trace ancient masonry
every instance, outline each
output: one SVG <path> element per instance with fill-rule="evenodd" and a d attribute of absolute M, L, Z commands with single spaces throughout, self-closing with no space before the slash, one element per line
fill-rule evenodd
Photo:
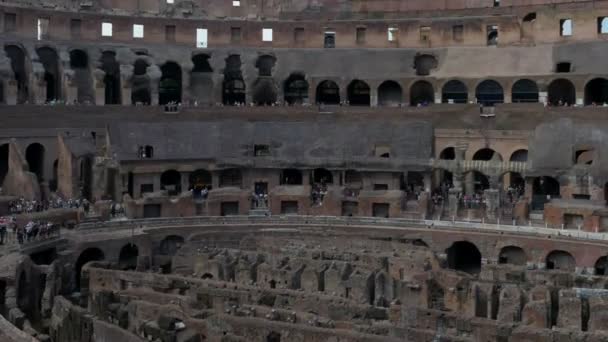
<path fill-rule="evenodd" d="M 209 341 L 298 342 L 401 341 L 508 342 L 608 342 L 608 1 L 500 0 L 136 0 L 3 0 L 0 6 L 0 233 L 6 216 L 15 214 L 16 230 L 9 228 L 0 245 L 0 342 L 198 342 Z M 31 213 L 15 212 L 14 200 L 45 202 L 58 199 L 88 199 L 91 208 L 60 208 Z M 61 225 L 54 233 L 17 240 L 23 226 L 34 219 Z"/>

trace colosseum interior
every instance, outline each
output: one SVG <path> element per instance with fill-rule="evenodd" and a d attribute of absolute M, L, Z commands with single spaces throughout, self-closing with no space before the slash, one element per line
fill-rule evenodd
<path fill-rule="evenodd" d="M 0 1 L 0 331 L 0 342 L 348 342 L 352 341 L 467 342 L 608 342 L 608 0 L 4 0 Z"/>

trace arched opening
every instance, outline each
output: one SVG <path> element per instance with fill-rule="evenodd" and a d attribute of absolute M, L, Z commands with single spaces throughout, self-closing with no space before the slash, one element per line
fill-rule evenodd
<path fill-rule="evenodd" d="M 271 332 L 267 335 L 266 342 L 281 342 L 281 334 L 273 331 L 274 332 Z"/>
<path fill-rule="evenodd" d="M 39 182 L 44 181 L 44 167 L 45 151 L 44 146 L 38 143 L 34 143 L 29 145 L 26 149 L 26 160 L 29 166 L 29 170 L 37 176 Z"/>
<path fill-rule="evenodd" d="M 476 89 L 476 95 L 477 103 L 481 104 L 484 106 L 493 106 L 498 103 L 504 103 L 504 94 L 502 86 L 497 82 L 493 80 L 485 80 L 478 85 Z"/>
<path fill-rule="evenodd" d="M 104 79 L 104 96 L 106 105 L 112 105 L 121 104 L 121 96 L 122 98 L 120 80 L 120 64 L 116 60 L 116 56 L 115 52 L 109 51 L 103 51 L 101 58 L 101 69 L 105 74 Z"/>
<path fill-rule="evenodd" d="M 189 189 L 193 191 L 193 195 L 195 196 L 201 195 L 202 190 L 210 190 L 212 187 L 212 176 L 210 172 L 202 169 L 199 169 L 189 174 Z"/>
<path fill-rule="evenodd" d="M 425 106 L 434 103 L 434 90 L 432 84 L 426 81 L 417 81 L 411 86 L 410 91 L 410 106 Z"/>
<path fill-rule="evenodd" d="M 524 195 L 525 189 L 525 180 L 521 174 L 517 172 L 509 172 L 505 174 L 503 180 L 503 184 L 507 185 L 508 188 L 511 192 L 510 196 L 516 196 L 511 198 L 511 199 L 516 201 L 519 197 Z"/>
<path fill-rule="evenodd" d="M 258 70 L 258 77 L 254 83 L 252 91 L 253 95 L 253 102 L 257 105 L 271 105 L 277 102 L 277 87 L 272 76 L 272 71 L 276 63 L 276 59 L 274 56 L 266 55 L 262 55 L 257 60 L 255 65 Z"/>
<path fill-rule="evenodd" d="M 141 105 L 151 105 L 151 91 L 150 78 L 147 72 L 149 65 L 146 61 L 142 59 L 137 59 L 134 64 L 134 68 L 132 80 L 132 91 L 131 96 L 132 104 Z"/>
<path fill-rule="evenodd" d="M 22 310 L 24 313 L 28 314 L 31 310 L 31 304 L 30 298 L 32 298 L 31 287 L 29 287 L 25 271 L 21 270 L 19 277 L 19 281 L 17 291 L 18 291 L 17 296 L 17 304 L 18 308 Z"/>
<path fill-rule="evenodd" d="M 340 92 L 339 87 L 336 83 L 332 81 L 327 80 L 322 82 L 317 86 L 316 93 L 316 102 L 320 104 L 326 104 L 331 105 L 340 104 Z"/>
<path fill-rule="evenodd" d="M 160 246 L 160 254 L 167 256 L 174 256 L 184 243 L 185 241 L 183 237 L 175 235 L 171 235 L 166 237 L 161 241 Z"/>
<path fill-rule="evenodd" d="M 437 58 L 435 56 L 428 54 L 419 54 L 415 56 L 414 63 L 414 67 L 416 71 L 416 75 L 421 76 L 426 76 L 430 75 L 431 71 L 432 70 L 437 68 L 438 64 Z"/>
<path fill-rule="evenodd" d="M 4 145 L 0 145 L 0 188 L 2 188 L 3 183 L 6 176 L 8 172 L 9 166 L 9 144 L 2 144 Z"/>
<path fill-rule="evenodd" d="M 527 257 L 525 252 L 522 248 L 515 246 L 506 246 L 501 249 L 499 254 L 498 263 L 501 264 L 506 264 L 517 265 L 521 266 L 526 265 L 527 261 Z"/>
<path fill-rule="evenodd" d="M 538 85 L 534 81 L 527 79 L 522 79 L 514 83 L 512 89 L 512 103 L 535 103 L 539 101 L 539 92 Z"/>
<path fill-rule="evenodd" d="M 601 256 L 596 262 L 594 266 L 595 271 L 595 275 L 608 275 L 608 257 L 606 256 Z"/>
<path fill-rule="evenodd" d="M 595 78 L 587 83 L 585 87 L 585 105 L 601 105 L 608 104 L 608 80 L 604 78 Z"/>
<path fill-rule="evenodd" d="M 370 88 L 368 84 L 363 81 L 359 80 L 353 80 L 349 85 L 347 89 L 348 99 L 350 105 L 357 106 L 369 106 L 371 102 L 370 101 Z"/>
<path fill-rule="evenodd" d="M 241 60 L 239 55 L 231 55 L 225 60 L 224 79 L 222 89 L 222 100 L 224 105 L 236 105 L 245 104 L 246 99 L 245 94 L 246 89 L 241 70 Z"/>
<path fill-rule="evenodd" d="M 138 256 L 139 255 L 138 248 L 135 244 L 129 243 L 121 248 L 119 256 L 119 268 L 123 270 L 134 270 L 137 268 Z"/>
<path fill-rule="evenodd" d="M 4 104 L 6 103 L 4 95 L 4 83 L 1 78 L 0 81 L 0 104 Z"/>
<path fill-rule="evenodd" d="M 255 65 L 258 70 L 258 76 L 261 77 L 271 77 L 272 75 L 272 71 L 276 63 L 276 57 L 269 55 L 261 55 L 257 60 Z"/>
<path fill-rule="evenodd" d="M 442 103 L 455 103 L 466 104 L 468 101 L 468 91 L 466 85 L 462 82 L 458 80 L 451 80 L 444 85 L 442 89 Z"/>
<path fill-rule="evenodd" d="M 161 66 L 161 71 L 162 75 L 160 79 L 159 88 L 159 104 L 162 105 L 173 103 L 181 103 L 182 81 L 182 71 L 180 66 L 174 62 L 168 62 Z"/>
<path fill-rule="evenodd" d="M 323 168 L 318 168 L 314 170 L 313 171 L 313 182 L 319 184 L 333 184 L 333 177 L 332 173 L 328 170 Z"/>
<path fill-rule="evenodd" d="M 54 248 L 49 248 L 30 254 L 30 258 L 34 264 L 39 265 L 50 265 L 57 257 L 57 249 L 53 247 Z"/>
<path fill-rule="evenodd" d="M 444 160 L 455 160 L 455 148 L 453 147 L 447 147 L 440 152 L 439 159 Z"/>
<path fill-rule="evenodd" d="M 61 98 L 61 77 L 59 69 L 59 58 L 56 51 L 54 49 L 47 47 L 43 47 L 36 50 L 39 59 L 43 66 L 45 72 L 44 75 L 44 80 L 46 83 L 46 101 L 48 102 L 62 99 Z"/>
<path fill-rule="evenodd" d="M 81 195 L 88 200 L 92 200 L 92 193 L 93 171 L 93 163 L 92 156 L 86 156 L 81 159 L 80 164 L 80 183 L 82 191 Z"/>
<path fill-rule="evenodd" d="M 74 82 L 76 83 L 77 93 L 77 103 L 94 103 L 93 84 L 92 76 L 89 70 L 89 61 L 87 53 L 82 50 L 77 49 L 70 51 L 70 66 L 74 73 Z"/>
<path fill-rule="evenodd" d="M 490 188 L 489 180 L 487 176 L 482 173 L 478 171 L 469 171 L 464 174 L 465 190 L 466 195 L 481 194 L 486 190 Z"/>
<path fill-rule="evenodd" d="M 241 187 L 242 183 L 242 175 L 239 169 L 232 168 L 232 169 L 221 170 L 220 176 L 219 187 Z"/>
<path fill-rule="evenodd" d="M 538 177 L 533 181 L 533 187 L 532 210 L 543 210 L 545 203 L 549 202 L 553 198 L 560 198 L 560 184 L 555 178 L 547 176 L 541 176 L 543 177 Z"/>
<path fill-rule="evenodd" d="M 285 169 L 281 171 L 281 177 L 280 184 L 283 185 L 301 185 L 303 184 L 303 180 L 302 173 L 300 170 L 294 169 Z"/>
<path fill-rule="evenodd" d="M 475 245 L 467 241 L 460 241 L 453 243 L 451 247 L 447 249 L 447 260 L 449 268 L 473 274 L 479 273 L 481 270 L 481 253 Z"/>
<path fill-rule="evenodd" d="M 493 150 L 494 149 L 487 148 L 483 148 L 479 150 L 473 155 L 473 160 L 490 161 L 501 161 L 503 160 L 501 155 Z"/>
<path fill-rule="evenodd" d="M 181 175 L 178 171 L 174 170 L 167 170 L 161 174 L 160 184 L 161 186 L 161 190 L 167 190 L 168 194 L 172 196 L 178 195 L 181 191 Z"/>
<path fill-rule="evenodd" d="M 194 66 L 190 75 L 190 92 L 192 97 L 197 104 L 200 103 L 209 104 L 213 103 L 213 70 L 209 62 L 210 56 L 205 54 L 198 54 L 192 57 L 192 61 Z"/>
<path fill-rule="evenodd" d="M 574 257 L 569 253 L 565 251 L 560 250 L 551 251 L 547 256 L 545 260 L 546 268 L 550 270 L 558 270 L 571 272 L 575 271 L 576 266 L 576 262 Z"/>
<path fill-rule="evenodd" d="M 551 82 L 548 87 L 548 101 L 551 105 L 556 106 L 566 106 L 575 104 L 576 100 L 576 96 L 575 89 L 573 83 L 566 79 L 558 79 Z"/>
<path fill-rule="evenodd" d="M 513 152 L 510 158 L 510 161 L 515 162 L 527 162 L 528 160 L 528 150 L 524 149 L 521 149 L 514 152 Z"/>
<path fill-rule="evenodd" d="M 378 88 L 378 104 L 381 106 L 393 107 L 397 107 L 401 105 L 403 101 L 403 92 L 400 84 L 394 81 L 390 80 L 382 83 Z"/>
<path fill-rule="evenodd" d="M 286 103 L 290 105 L 308 103 L 308 96 L 309 86 L 303 74 L 295 73 L 291 74 L 284 84 L 284 99 Z"/>
<path fill-rule="evenodd" d="M 28 73 L 26 67 L 26 58 L 24 50 L 19 47 L 15 45 L 6 45 L 5 48 L 5 52 L 7 56 L 11 62 L 11 67 L 13 72 L 14 78 L 17 84 L 17 103 L 22 104 L 28 101 L 29 94 L 28 79 Z"/>
<path fill-rule="evenodd" d="M 80 254 L 76 262 L 75 267 L 75 272 L 76 280 L 75 284 L 76 286 L 76 290 L 79 291 L 81 286 L 81 271 L 83 266 L 87 263 L 93 261 L 100 261 L 105 259 L 104 253 L 98 248 L 91 247 L 85 250 Z"/>

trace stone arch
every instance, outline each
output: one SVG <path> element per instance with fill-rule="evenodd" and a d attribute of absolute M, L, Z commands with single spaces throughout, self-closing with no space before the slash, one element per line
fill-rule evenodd
<path fill-rule="evenodd" d="M 44 69 L 44 80 L 46 83 L 46 101 L 53 101 L 61 99 L 61 75 L 60 70 L 59 57 L 56 50 L 47 46 L 36 49 L 36 52 L 40 61 Z"/>
<path fill-rule="evenodd" d="M 103 79 L 104 85 L 104 96 L 106 105 L 114 105 L 121 104 L 122 93 L 121 92 L 121 84 L 120 65 L 116 59 L 116 53 L 112 51 L 103 51 L 100 61 L 101 65 L 100 68 L 105 74 Z"/>
<path fill-rule="evenodd" d="M 170 196 L 173 196 L 181 193 L 181 174 L 176 170 L 171 169 L 171 170 L 164 171 L 161 175 L 160 184 L 161 190 L 167 190 Z"/>
<path fill-rule="evenodd" d="M 79 49 L 74 49 L 70 51 L 70 68 L 74 71 L 73 81 L 76 85 L 77 93 L 77 103 L 94 103 L 95 99 L 93 91 L 93 82 L 91 73 L 89 67 L 89 58 L 86 51 Z"/>
<path fill-rule="evenodd" d="M 572 105 L 576 103 L 576 92 L 574 84 L 570 81 L 566 79 L 562 78 L 554 80 L 549 84 L 548 89 L 548 101 L 551 105 L 555 106 L 560 105 Z"/>
<path fill-rule="evenodd" d="M 150 105 L 152 100 L 151 99 L 151 83 L 149 75 L 147 74 L 147 70 L 149 66 L 148 62 L 143 59 L 138 59 L 134 62 L 134 66 L 132 80 L 132 91 L 131 96 L 132 104 L 137 104 Z"/>
<path fill-rule="evenodd" d="M 160 254 L 167 256 L 174 256 L 181 247 L 185 242 L 185 239 L 181 236 L 177 235 L 169 235 L 163 239 L 160 243 Z"/>
<path fill-rule="evenodd" d="M 175 62 L 169 61 L 161 66 L 161 77 L 159 83 L 159 105 L 165 105 L 171 103 L 181 103 L 182 99 L 182 70 L 179 64 Z"/>
<path fill-rule="evenodd" d="M 380 84 L 378 88 L 378 105 L 382 106 L 393 107 L 397 107 L 403 103 L 403 91 L 401 86 L 397 81 L 387 80 Z"/>
<path fill-rule="evenodd" d="M 456 241 L 447 250 L 447 262 L 449 268 L 473 274 L 481 272 L 481 254 L 477 246 L 470 242 L 466 241 Z"/>
<path fill-rule="evenodd" d="M 441 151 L 439 155 L 439 159 L 444 160 L 455 160 L 456 158 L 456 152 L 454 147 L 446 147 Z"/>
<path fill-rule="evenodd" d="M 354 80 L 347 86 L 347 93 L 349 104 L 355 106 L 368 106 L 371 104 L 370 95 L 370 89 L 369 85 L 365 82 L 361 80 Z"/>
<path fill-rule="evenodd" d="M 432 84 L 427 81 L 419 80 L 412 84 L 410 88 L 410 106 L 416 106 L 423 105 L 423 106 L 434 103 L 434 89 Z"/>
<path fill-rule="evenodd" d="M 87 263 L 93 261 L 98 261 L 105 260 L 105 255 L 101 249 L 95 247 L 91 247 L 86 249 L 81 252 L 77 259 L 75 266 L 75 284 L 76 290 L 79 290 L 81 285 L 81 275 L 82 267 Z"/>
<path fill-rule="evenodd" d="M 213 92 L 214 88 L 213 75 L 213 70 L 209 62 L 210 56 L 206 54 L 197 54 L 192 57 L 193 68 L 190 74 L 190 93 L 194 101 L 207 104 L 213 103 Z"/>
<path fill-rule="evenodd" d="M 220 174 L 219 187 L 241 187 L 242 183 L 242 175 L 241 170 L 234 168 L 229 169 L 221 170 Z"/>
<path fill-rule="evenodd" d="M 477 103 L 481 104 L 485 106 L 493 106 L 498 103 L 504 103 L 504 94 L 503 87 L 497 81 L 491 80 L 485 80 L 477 85 L 476 90 L 476 95 Z"/>
<path fill-rule="evenodd" d="M 547 255 L 545 259 L 546 268 L 552 270 L 561 270 L 571 272 L 575 271 L 576 265 L 576 261 L 574 257 L 568 252 L 561 250 L 554 250 Z"/>
<path fill-rule="evenodd" d="M 212 187 L 212 175 L 209 171 L 202 169 L 198 169 L 189 174 L 189 189 L 200 192 L 201 190 L 206 188 L 209 189 Z"/>
<path fill-rule="evenodd" d="M 472 170 L 464 173 L 465 191 L 466 194 L 471 195 L 475 193 L 480 193 L 490 188 L 489 178 L 481 172 L 476 170 Z"/>
<path fill-rule="evenodd" d="M 525 252 L 521 247 L 515 246 L 504 246 L 500 251 L 498 259 L 498 263 L 501 264 L 524 265 L 526 265 L 527 261 L 527 256 Z"/>
<path fill-rule="evenodd" d="M 594 274 L 597 275 L 608 275 L 608 256 L 603 256 L 599 258 L 598 259 L 594 265 Z"/>
<path fill-rule="evenodd" d="M 222 102 L 226 105 L 230 105 L 245 104 L 246 100 L 246 87 L 243 78 L 241 68 L 241 60 L 240 55 L 233 54 L 227 57 L 225 60 L 224 79 L 222 87 Z"/>
<path fill-rule="evenodd" d="M 534 103 L 539 102 L 539 90 L 538 85 L 534 81 L 527 79 L 522 79 L 515 82 L 512 87 L 511 102 L 514 103 Z"/>
<path fill-rule="evenodd" d="M 503 161 L 503 159 L 501 155 L 497 152 L 490 148 L 483 148 L 474 153 L 472 161 L 473 160 L 490 161 Z"/>
<path fill-rule="evenodd" d="M 122 247 L 119 254 L 119 258 L 118 262 L 120 269 L 125 270 L 135 270 L 137 267 L 139 252 L 138 246 L 132 243 L 128 243 Z"/>
<path fill-rule="evenodd" d="M 4 144 L 0 145 L 0 187 L 2 187 L 5 178 L 8 172 L 9 168 L 9 144 Z"/>
<path fill-rule="evenodd" d="M 451 102 L 455 103 L 466 104 L 468 101 L 468 91 L 466 85 L 462 81 L 458 80 L 449 80 L 442 88 L 442 103 L 451 103 Z"/>
<path fill-rule="evenodd" d="M 597 104 L 598 105 L 608 104 L 608 79 L 602 78 L 594 78 L 588 82 L 585 86 L 585 105 Z"/>
<path fill-rule="evenodd" d="M 281 177 L 280 184 L 283 185 L 302 185 L 303 183 L 303 178 L 302 173 L 300 170 L 291 168 L 289 169 L 285 169 L 281 171 Z"/>
<path fill-rule="evenodd" d="M 340 104 L 341 101 L 340 96 L 340 89 L 337 83 L 333 81 L 329 80 L 325 80 L 318 84 L 316 90 L 316 102 L 320 104 L 326 104 L 331 105 Z"/>
<path fill-rule="evenodd" d="M 43 145 L 39 143 L 31 143 L 26 149 L 26 160 L 28 164 L 30 172 L 34 173 L 37 177 L 38 181 L 42 181 L 44 178 L 45 151 L 45 149 Z"/>
<path fill-rule="evenodd" d="M 289 105 L 308 103 L 308 97 L 309 85 L 305 78 L 304 74 L 300 73 L 292 73 L 287 79 L 284 83 L 284 101 Z"/>
<path fill-rule="evenodd" d="M 313 171 L 313 181 L 314 183 L 333 184 L 333 177 L 332 173 L 328 170 L 323 168 L 318 168 L 314 170 Z"/>
<path fill-rule="evenodd" d="M 17 84 L 17 103 L 22 104 L 28 101 L 29 95 L 28 69 L 26 66 L 26 54 L 24 49 L 16 45 L 5 45 L 5 52 L 7 56 L 11 62 L 11 68 L 13 72 L 13 77 Z"/>
<path fill-rule="evenodd" d="M 509 161 L 520 162 L 527 162 L 528 160 L 528 150 L 526 149 L 518 149 L 511 154 Z"/>
<path fill-rule="evenodd" d="M 266 338 L 266 342 L 281 342 L 281 334 L 277 332 L 273 331 L 269 333 Z"/>

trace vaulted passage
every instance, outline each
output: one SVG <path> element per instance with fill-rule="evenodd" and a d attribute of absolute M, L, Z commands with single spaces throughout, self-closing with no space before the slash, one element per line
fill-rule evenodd
<path fill-rule="evenodd" d="M 149 65 L 146 61 L 142 59 L 137 59 L 134 64 L 134 68 L 132 80 L 132 91 L 131 96 L 132 104 L 139 105 L 151 105 L 151 91 L 150 78 L 147 73 L 147 69 Z"/>
<path fill-rule="evenodd" d="M 5 178 L 8 172 L 9 164 L 8 160 L 9 156 L 9 144 L 2 144 L 4 145 L 0 145 L 0 187 L 2 187 Z"/>
<path fill-rule="evenodd" d="M 100 261 L 105 259 L 105 255 L 100 249 L 96 248 L 88 248 L 81 253 L 76 262 L 75 267 L 75 274 L 76 278 L 75 281 L 76 289 L 79 290 L 81 285 L 81 271 L 83 266 L 87 263 L 93 261 Z"/>
<path fill-rule="evenodd" d="M 286 103 L 290 105 L 308 103 L 308 97 L 309 85 L 305 78 L 303 74 L 295 73 L 291 74 L 284 84 L 284 99 Z"/>
<path fill-rule="evenodd" d="M 339 87 L 336 83 L 332 81 L 327 80 L 322 82 L 317 86 L 316 93 L 316 102 L 320 104 L 327 104 L 329 105 L 340 104 L 340 92 Z"/>
<path fill-rule="evenodd" d="M 14 78 L 17 83 L 17 103 L 22 104 L 28 101 L 29 92 L 28 79 L 28 71 L 26 68 L 26 59 L 24 51 L 20 47 L 13 45 L 7 45 L 5 48 L 5 52 L 11 62 L 11 66 L 14 76 Z"/>
<path fill-rule="evenodd" d="M 485 106 L 494 106 L 495 104 L 504 103 L 504 94 L 502 86 L 497 82 L 493 80 L 485 80 L 478 85 L 476 89 L 476 94 L 477 102 Z"/>
<path fill-rule="evenodd" d="M 451 80 L 444 85 L 442 89 L 442 103 L 455 103 L 466 104 L 468 101 L 468 93 L 466 85 L 462 82 L 457 80 Z"/>
<path fill-rule="evenodd" d="M 410 91 L 410 106 L 425 106 L 434 103 L 434 90 L 432 84 L 426 81 L 417 81 L 411 86 Z"/>
<path fill-rule="evenodd" d="M 527 257 L 525 252 L 522 248 L 515 246 L 506 246 L 501 249 L 498 260 L 499 264 L 525 265 L 527 261 Z"/>
<path fill-rule="evenodd" d="M 46 83 L 46 101 L 48 102 L 61 99 L 61 76 L 59 66 L 59 58 L 56 51 L 48 47 L 43 47 L 36 50 L 38 57 L 44 68 L 44 80 Z"/>
<path fill-rule="evenodd" d="M 89 59 L 87 53 L 82 50 L 77 49 L 70 51 L 70 67 L 74 72 L 72 83 L 75 83 L 77 90 L 77 102 L 83 104 L 93 104 L 95 101 L 93 90 L 93 82 L 91 73 L 89 69 Z"/>
<path fill-rule="evenodd" d="M 473 155 L 473 160 L 490 161 L 492 160 L 497 161 L 502 161 L 503 159 L 501 155 L 493 150 L 493 149 L 488 148 L 484 148 L 479 150 Z"/>
<path fill-rule="evenodd" d="M 101 70 L 105 73 L 104 80 L 104 92 L 105 104 L 110 105 L 121 104 L 121 100 L 120 69 L 120 64 L 116 60 L 116 54 L 111 51 L 106 51 L 102 53 L 101 62 Z"/>
<path fill-rule="evenodd" d="M 224 79 L 222 89 L 222 100 L 224 105 L 232 105 L 245 104 L 246 100 L 246 96 L 245 95 L 246 89 L 241 70 L 241 60 L 239 55 L 230 55 L 225 62 Z"/>
<path fill-rule="evenodd" d="M 130 243 L 122 247 L 120 251 L 119 258 L 119 265 L 120 269 L 125 270 L 134 270 L 137 268 L 137 264 L 139 253 L 138 248 L 134 243 Z"/>
<path fill-rule="evenodd" d="M 254 82 L 252 90 L 253 96 L 253 102 L 257 105 L 271 105 L 277 102 L 277 87 L 272 76 L 272 71 L 276 62 L 276 57 L 268 55 L 264 55 L 259 57 L 256 63 L 256 67 L 258 70 L 258 79 Z"/>
<path fill-rule="evenodd" d="M 608 104 L 608 80 L 603 78 L 597 78 L 588 82 L 585 87 L 585 105 L 601 105 Z"/>
<path fill-rule="evenodd" d="M 470 273 L 479 273 L 481 269 L 481 254 L 475 245 L 467 241 L 459 241 L 452 244 L 452 245 L 447 251 L 448 268 Z"/>
<path fill-rule="evenodd" d="M 198 104 L 213 104 L 213 70 L 209 62 L 209 56 L 204 54 L 198 54 L 193 57 L 192 60 L 194 67 L 191 72 L 190 79 L 190 92 L 193 99 Z"/>
<path fill-rule="evenodd" d="M 552 270 L 559 270 L 571 272 L 575 271 L 576 265 L 576 261 L 574 257 L 569 253 L 565 251 L 560 250 L 556 250 L 548 254 L 545 261 L 546 263 L 546 268 Z"/>
<path fill-rule="evenodd" d="M 37 177 L 39 182 L 44 181 L 44 171 L 45 149 L 41 144 L 37 143 L 33 143 L 26 148 L 26 159 L 28 163 L 30 172 L 34 173 Z"/>
<path fill-rule="evenodd" d="M 174 62 L 168 62 L 161 66 L 161 71 L 162 75 L 160 80 L 159 89 L 159 104 L 163 105 L 171 103 L 181 103 L 182 93 L 182 71 L 180 66 Z"/>
<path fill-rule="evenodd" d="M 369 106 L 371 102 L 370 101 L 370 88 L 368 84 L 360 80 L 353 80 L 349 85 L 347 89 L 348 95 L 348 100 L 350 105 L 359 106 Z"/>
<path fill-rule="evenodd" d="M 403 95 L 401 86 L 397 82 L 393 81 L 384 81 L 378 88 L 378 104 L 381 106 L 398 107 L 403 101 Z"/>
<path fill-rule="evenodd" d="M 555 106 L 568 105 L 574 105 L 576 101 L 576 97 L 575 88 L 573 84 L 569 80 L 565 79 L 557 79 L 550 83 L 548 87 L 548 101 L 551 105 Z"/>
<path fill-rule="evenodd" d="M 163 239 L 160 244 L 160 254 L 163 255 L 174 256 L 184 243 L 185 242 L 183 237 L 175 235 L 170 235 Z"/>
<path fill-rule="evenodd" d="M 526 79 L 522 79 L 515 82 L 512 88 L 512 103 L 535 103 L 539 101 L 539 92 L 538 85 L 534 81 Z"/>

